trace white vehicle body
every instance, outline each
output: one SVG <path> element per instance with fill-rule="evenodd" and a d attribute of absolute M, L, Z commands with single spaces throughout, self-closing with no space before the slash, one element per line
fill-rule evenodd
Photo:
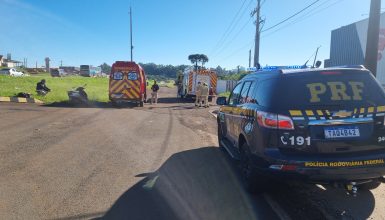
<path fill-rule="evenodd" d="M 13 76 L 23 76 L 24 74 L 22 72 L 18 71 L 14 68 L 5 68 L 1 70 L 0 69 L 0 74 L 3 74 Z"/>
<path fill-rule="evenodd" d="M 217 76 L 215 72 L 216 71 L 206 70 L 198 70 L 198 72 L 194 71 L 194 67 L 189 67 L 187 68 L 186 68 L 183 74 L 182 85 L 182 96 L 186 97 L 187 96 L 195 96 L 196 88 L 198 84 L 198 82 L 204 83 L 209 86 L 208 87 L 213 89 L 214 93 L 216 91 L 217 83 Z"/>

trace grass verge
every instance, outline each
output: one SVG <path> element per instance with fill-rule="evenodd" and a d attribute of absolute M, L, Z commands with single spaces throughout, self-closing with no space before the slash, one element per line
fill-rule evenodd
<path fill-rule="evenodd" d="M 37 76 L 32 75 L 24 77 L 20 77 L 0 76 L 0 96 L 7 96 L 5 97 L 15 96 L 17 93 L 22 92 L 31 93 L 33 97 L 43 101 L 45 103 L 49 103 L 67 101 L 68 99 L 67 91 L 72 89 L 76 87 L 85 85 L 86 91 L 90 100 L 94 101 L 103 102 L 108 102 L 108 78 L 92 78 L 76 76 L 57 78 L 53 78 L 46 74 L 40 74 Z M 35 91 L 36 83 L 42 79 L 46 79 L 46 84 L 52 91 L 45 96 L 38 96 Z"/>

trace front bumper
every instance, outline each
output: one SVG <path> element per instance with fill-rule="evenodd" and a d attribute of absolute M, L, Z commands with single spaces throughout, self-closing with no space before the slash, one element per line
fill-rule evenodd
<path fill-rule="evenodd" d="M 359 156 L 349 155 L 314 155 L 298 156 L 282 154 L 278 149 L 269 149 L 265 151 L 264 160 L 267 161 L 268 166 L 262 169 L 268 174 L 273 177 L 289 179 L 299 179 L 311 182 L 327 183 L 330 182 L 346 182 L 381 178 L 381 177 L 385 176 L 385 152 L 377 152 Z"/>

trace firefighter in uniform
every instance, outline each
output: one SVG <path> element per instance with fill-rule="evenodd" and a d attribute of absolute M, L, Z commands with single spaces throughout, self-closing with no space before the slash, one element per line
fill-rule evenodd
<path fill-rule="evenodd" d="M 209 107 L 208 99 L 209 91 L 208 85 L 205 83 L 204 83 L 201 90 L 201 94 L 203 101 L 204 105 L 203 103 L 204 107 Z"/>
<path fill-rule="evenodd" d="M 195 95 L 196 95 L 195 100 L 195 106 L 201 105 L 201 100 L 202 102 L 201 97 L 201 93 L 202 87 L 201 82 L 198 82 L 198 84 L 196 88 Z"/>

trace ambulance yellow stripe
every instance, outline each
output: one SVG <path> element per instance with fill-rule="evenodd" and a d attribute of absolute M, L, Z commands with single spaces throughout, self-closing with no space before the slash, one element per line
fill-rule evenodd
<path fill-rule="evenodd" d="M 377 112 L 385 112 L 385 106 L 378 106 L 377 108 Z"/>
<path fill-rule="evenodd" d="M 302 116 L 303 115 L 301 111 L 299 110 L 289 110 L 290 115 L 293 116 Z"/>
<path fill-rule="evenodd" d="M 119 82 L 114 85 L 111 89 L 111 91 L 115 92 L 115 93 L 120 90 L 117 90 L 117 88 L 121 87 L 123 84 L 124 86 L 124 81 L 121 82 Z"/>
<path fill-rule="evenodd" d="M 115 81 L 111 83 L 110 86 L 110 91 L 112 91 L 113 92 L 117 86 L 121 84 L 121 82 L 117 81 Z"/>
<path fill-rule="evenodd" d="M 121 93 L 124 91 L 121 91 L 125 89 L 123 88 L 128 85 L 124 84 L 126 83 L 123 83 L 118 86 L 120 87 L 118 87 L 113 91 L 116 93 Z"/>
<path fill-rule="evenodd" d="M 314 116 L 314 112 L 311 110 L 307 110 L 305 111 L 307 116 Z"/>
<path fill-rule="evenodd" d="M 139 98 L 139 92 L 135 91 L 137 90 L 131 89 L 130 91 L 132 94 L 134 98 Z"/>

